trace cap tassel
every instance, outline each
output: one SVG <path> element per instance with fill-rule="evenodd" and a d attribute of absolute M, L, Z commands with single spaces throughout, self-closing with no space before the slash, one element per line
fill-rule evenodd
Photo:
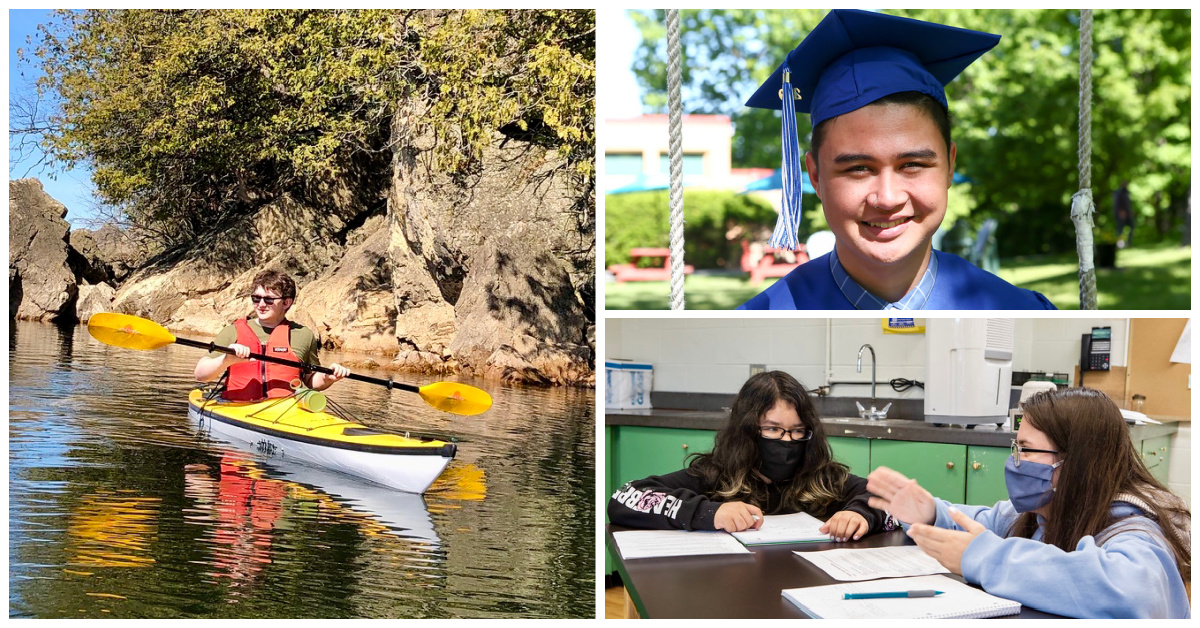
<path fill-rule="evenodd" d="M 802 179 L 803 175 L 798 138 L 795 104 L 794 100 L 790 98 L 782 104 L 783 122 L 781 136 L 782 142 L 783 160 L 781 172 L 782 180 L 782 206 L 776 226 L 768 244 L 775 249 L 798 250 L 798 234 L 799 222 L 802 205 Z M 783 76 L 783 86 L 780 94 L 793 94 L 793 89 L 790 83 L 790 72 L 785 69 Z"/>

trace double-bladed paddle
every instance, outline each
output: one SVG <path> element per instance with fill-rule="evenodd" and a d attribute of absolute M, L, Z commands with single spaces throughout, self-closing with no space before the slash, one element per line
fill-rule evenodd
<path fill-rule="evenodd" d="M 99 313 L 91 316 L 88 322 L 89 333 L 99 341 L 112 346 L 145 351 L 157 349 L 170 344 L 178 344 L 231 354 L 236 354 L 233 349 L 210 342 L 204 342 L 175 337 L 165 328 L 155 322 L 131 315 L 115 313 Z M 419 386 L 352 373 L 347 378 L 405 391 L 418 393 L 428 404 L 437 409 L 460 415 L 473 415 L 482 413 L 491 407 L 491 398 L 488 393 L 475 387 L 454 382 L 440 382 Z M 254 359 L 292 366 L 311 371 L 332 374 L 332 368 L 251 352 L 250 357 Z"/>

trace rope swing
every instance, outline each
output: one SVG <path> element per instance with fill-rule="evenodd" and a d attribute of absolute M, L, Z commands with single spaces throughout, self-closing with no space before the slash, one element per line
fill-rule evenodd
<path fill-rule="evenodd" d="M 670 271 L 671 283 L 670 304 L 671 310 L 684 310 L 684 229 L 682 183 L 681 59 L 678 9 L 668 9 L 666 15 L 668 38 L 668 76 L 670 185 L 669 194 L 670 216 Z"/>
<path fill-rule="evenodd" d="M 1079 148 L 1079 191 L 1072 196 L 1071 218 L 1075 226 L 1079 264 L 1080 310 L 1097 310 L 1096 281 L 1093 256 L 1094 205 L 1091 188 L 1091 112 L 1092 90 L 1091 74 L 1092 56 L 1092 10 L 1085 9 L 1081 11 L 1080 30 L 1081 43 L 1080 47 Z"/>

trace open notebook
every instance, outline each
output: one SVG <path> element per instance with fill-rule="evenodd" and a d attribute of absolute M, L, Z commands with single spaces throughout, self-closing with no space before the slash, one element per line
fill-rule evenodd
<path fill-rule="evenodd" d="M 803 512 L 785 515 L 766 515 L 759 530 L 749 530 L 732 533 L 732 536 L 747 546 L 756 545 L 827 541 L 831 540 L 828 534 L 821 533 L 819 529 L 824 523 L 808 514 Z"/>
<path fill-rule="evenodd" d="M 783 590 L 782 595 L 811 617 L 844 619 L 861 618 L 985 618 L 1019 614 L 1021 605 L 1017 602 L 997 597 L 953 579 L 939 575 L 911 577 L 887 579 Z M 844 599 L 843 594 L 848 593 L 923 590 L 943 591 L 940 596 L 921 598 Z"/>

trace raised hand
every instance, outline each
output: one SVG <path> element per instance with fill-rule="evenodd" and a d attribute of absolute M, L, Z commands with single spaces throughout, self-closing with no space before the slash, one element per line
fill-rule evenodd
<path fill-rule="evenodd" d="M 935 559 L 954 574 L 962 575 L 961 558 L 966 549 L 978 534 L 986 530 L 985 526 L 971 519 L 957 509 L 951 508 L 949 513 L 953 521 L 965 531 L 946 529 L 924 524 L 915 524 L 908 530 L 908 534 L 924 552 Z"/>
<path fill-rule="evenodd" d="M 933 497 L 914 480 L 886 467 L 880 467 L 868 475 L 867 489 L 873 496 L 868 499 L 868 506 L 886 511 L 904 523 L 917 523 L 932 524 L 936 517 L 936 507 Z"/>

